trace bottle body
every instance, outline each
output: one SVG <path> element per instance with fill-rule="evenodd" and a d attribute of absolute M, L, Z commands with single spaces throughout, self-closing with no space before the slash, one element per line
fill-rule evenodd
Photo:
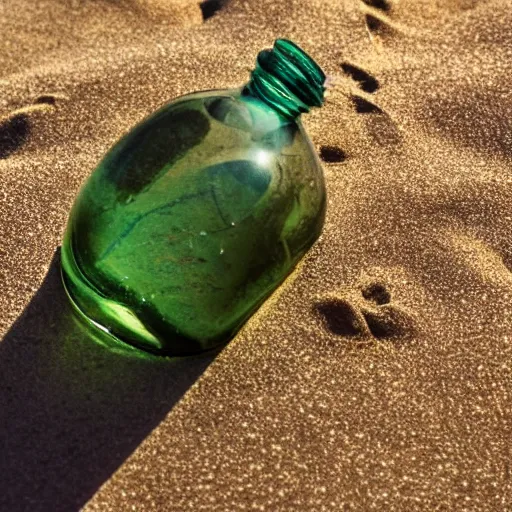
<path fill-rule="evenodd" d="M 325 187 L 320 163 L 299 119 L 286 118 L 241 88 L 209 91 L 182 96 L 164 107 L 137 126 L 112 148 L 82 188 L 72 210 L 62 249 L 63 277 L 68 294 L 87 319 L 121 340 L 150 351 L 173 355 L 197 353 L 227 342 L 261 303 L 286 277 L 320 234 L 325 216 Z"/>

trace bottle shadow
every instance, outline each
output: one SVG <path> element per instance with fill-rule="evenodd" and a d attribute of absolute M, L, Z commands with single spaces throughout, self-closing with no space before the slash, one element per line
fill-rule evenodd
<path fill-rule="evenodd" d="M 184 358 L 141 357 L 139 353 L 128 350 L 117 353 L 97 343 L 73 312 L 60 280 L 60 251 L 56 251 L 47 275 L 41 287 L 0 344 L 0 510 L 61 511 L 79 510 L 85 503 L 159 423 L 199 377 L 219 352 Z"/>

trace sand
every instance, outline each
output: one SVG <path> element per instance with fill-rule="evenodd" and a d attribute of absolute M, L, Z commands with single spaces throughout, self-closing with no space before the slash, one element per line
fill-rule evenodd
<path fill-rule="evenodd" d="M 512 3 L 508 0 L 307 0 L 228 0 L 201 7 L 194 1 L 8 0 L 0 5 L 0 286 L 0 330 L 5 336 L 0 345 L 0 510 L 173 511 L 512 510 L 511 458 L 512 454 L 512 176 Z M 69 211 L 78 188 L 110 145 L 146 115 L 174 97 L 195 90 L 236 87 L 246 82 L 257 52 L 278 37 L 291 38 L 309 52 L 335 82 L 324 107 L 303 116 L 303 122 L 324 163 L 329 199 L 324 233 L 297 270 L 219 355 L 177 361 L 142 359 L 100 347 L 73 320 L 59 281 L 59 247 Z"/>

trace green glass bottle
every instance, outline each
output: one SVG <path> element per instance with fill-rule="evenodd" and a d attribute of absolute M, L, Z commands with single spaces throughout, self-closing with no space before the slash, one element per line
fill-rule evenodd
<path fill-rule="evenodd" d="M 325 219 L 326 193 L 320 161 L 300 121 L 300 114 L 323 103 L 325 75 L 316 63 L 293 42 L 279 38 L 272 49 L 260 52 L 249 82 L 240 88 L 199 92 L 179 97 L 143 121 L 113 146 L 83 186 L 72 209 L 62 249 L 63 282 L 70 298 L 89 323 L 118 339 L 145 350 L 170 355 L 196 354 L 227 342 L 255 310 L 276 289 L 319 236 Z"/>

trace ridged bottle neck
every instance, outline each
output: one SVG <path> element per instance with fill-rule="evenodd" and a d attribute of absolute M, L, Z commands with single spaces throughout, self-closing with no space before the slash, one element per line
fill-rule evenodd
<path fill-rule="evenodd" d="M 309 112 L 310 107 L 319 107 L 323 105 L 324 84 L 326 76 L 313 59 L 291 41 L 284 39 L 276 40 L 272 49 L 261 51 L 258 55 L 255 69 L 251 73 L 251 79 L 243 89 L 243 94 L 258 98 L 287 118 L 297 118 L 301 113 Z"/>

